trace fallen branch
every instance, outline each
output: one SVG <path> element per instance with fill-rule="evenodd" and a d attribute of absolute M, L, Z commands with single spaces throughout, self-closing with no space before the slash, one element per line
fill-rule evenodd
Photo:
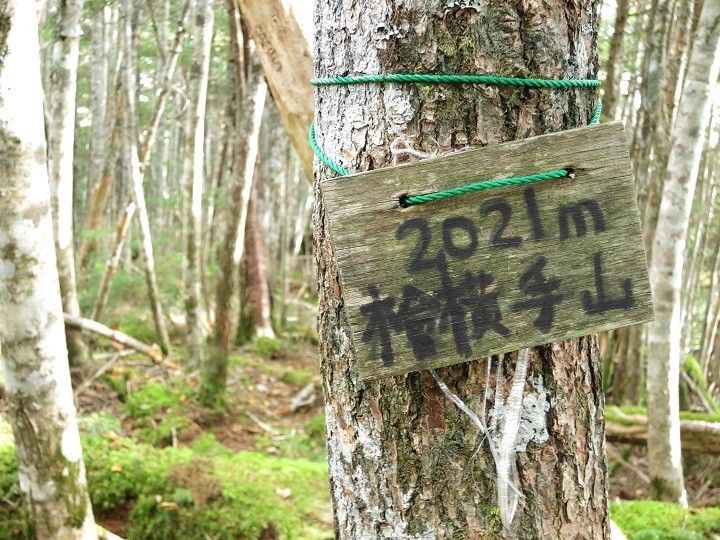
<path fill-rule="evenodd" d="M 681 420 L 680 425 L 682 450 L 715 455 L 720 455 L 720 423 L 695 420 Z M 623 423 L 606 420 L 606 426 L 605 433 L 607 441 L 611 442 L 638 445 L 647 445 L 647 417 L 639 415 L 628 415 L 616 408 L 612 408 L 612 415 L 620 419 Z"/>
<path fill-rule="evenodd" d="M 179 369 L 179 366 L 165 357 L 157 345 L 149 346 L 126 334 L 108 327 L 96 321 L 72 316 L 65 313 L 64 320 L 66 325 L 96 334 L 109 339 L 121 345 L 128 347 L 148 356 L 154 363 L 165 366 L 170 369 Z"/>

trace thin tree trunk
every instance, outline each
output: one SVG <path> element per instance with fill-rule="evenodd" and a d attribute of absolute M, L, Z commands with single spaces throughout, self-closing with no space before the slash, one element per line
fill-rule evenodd
<path fill-rule="evenodd" d="M 616 10 L 616 16 L 614 26 L 614 32 L 611 41 L 609 55 L 606 69 L 607 75 L 604 84 L 603 106 L 609 119 L 615 119 L 618 117 L 617 108 L 623 64 L 623 47 L 626 27 L 628 18 L 629 4 L 629 0 L 618 0 Z"/>
<path fill-rule="evenodd" d="M 76 316 L 81 315 L 76 286 L 74 251 L 73 221 L 74 183 L 73 166 L 75 127 L 75 106 L 77 71 L 79 53 L 80 25 L 82 13 L 82 0 L 62 0 L 59 4 L 56 33 L 53 49 L 52 63 L 46 96 L 48 105 L 48 164 L 58 269 L 64 311 Z M 89 349 L 79 332 L 69 329 L 66 336 L 70 365 L 76 367 L 87 365 L 90 361 Z"/>
<path fill-rule="evenodd" d="M 109 297 L 110 286 L 120 260 L 126 237 L 135 213 L 135 203 L 130 203 L 123 214 L 118 228 L 116 232 L 115 245 L 114 251 L 107 261 L 91 316 L 92 320 L 100 321 L 100 317 Z"/>
<path fill-rule="evenodd" d="M 105 159 L 107 131 L 106 118 L 108 108 L 109 64 L 109 58 L 110 43 L 108 39 L 110 16 L 110 8 L 106 6 L 97 13 L 92 21 L 91 38 L 92 49 L 91 54 L 90 81 L 91 92 L 90 101 L 90 107 L 92 115 L 91 138 L 89 144 L 89 154 L 86 178 L 88 195 L 87 200 L 89 204 L 92 181 L 96 172 L 103 169 Z"/>
<path fill-rule="evenodd" d="M 643 219 L 643 232 L 648 256 L 651 260 L 655 225 L 654 208 L 658 207 L 662 184 L 659 176 L 665 173 L 663 168 L 654 165 L 659 158 L 664 160 L 663 149 L 666 150 L 671 118 L 665 107 L 665 94 L 667 86 L 667 52 L 665 48 L 666 37 L 671 30 L 671 10 L 672 0 L 654 0 L 651 10 L 651 19 L 646 29 L 645 49 L 640 94 L 642 99 L 639 112 L 632 152 L 635 175 L 639 193 L 638 201 Z"/>
<path fill-rule="evenodd" d="M 270 292 L 267 272 L 264 240 L 259 218 L 258 201 L 258 183 L 257 178 L 252 184 L 249 202 L 245 241 L 246 245 L 245 254 L 247 263 L 246 268 L 247 273 L 246 280 L 248 302 L 246 307 L 252 327 L 253 338 L 263 337 L 274 338 L 275 334 L 272 325 Z"/>
<path fill-rule="evenodd" d="M 215 309 L 215 328 L 213 338 L 213 353 L 207 359 L 202 370 L 199 398 L 206 406 L 213 406 L 222 403 L 227 377 L 227 361 L 232 338 L 236 335 L 239 318 L 239 269 L 245 244 L 244 240 L 250 194 L 258 152 L 258 142 L 267 92 L 267 86 L 262 76 L 255 76 L 253 96 L 245 100 L 245 79 L 244 40 L 240 24 L 240 16 L 235 0 L 228 0 L 230 27 L 231 49 L 234 79 L 234 146 L 228 197 L 227 209 L 224 214 L 227 225 L 220 247 L 217 291 Z M 249 127 L 246 134 L 244 115 L 249 115 Z"/>
<path fill-rule="evenodd" d="M 701 157 L 704 129 L 709 119 L 711 90 L 717 80 L 720 64 L 720 0 L 705 0 L 695 36 L 674 130 L 663 193 L 664 203 L 660 209 L 651 265 L 651 273 L 655 310 L 655 321 L 650 325 L 647 385 L 648 389 L 648 464 L 655 498 L 687 504 L 680 451 L 678 388 L 679 384 L 681 327 L 680 312 L 680 295 L 683 258 L 694 191 Z"/>
<path fill-rule="evenodd" d="M 192 366 L 201 366 L 203 355 L 203 315 L 201 282 L 202 232 L 202 206 L 205 129 L 204 121 L 206 106 L 210 51 L 213 27 L 212 0 L 199 0 L 196 5 L 194 37 L 195 47 L 189 82 L 189 105 L 185 130 L 186 136 L 183 170 L 184 216 L 184 260 L 185 302 L 187 321 L 188 364 Z"/>
<path fill-rule="evenodd" d="M 125 169 L 131 180 L 133 201 L 136 206 L 136 213 L 141 246 L 140 253 L 148 289 L 148 294 L 158 337 L 162 351 L 167 356 L 170 351 L 170 342 L 161 303 L 155 270 L 155 266 L 150 227 L 147 211 L 140 163 L 137 150 L 137 141 L 135 97 L 136 96 L 135 75 L 132 55 L 127 54 L 125 60 L 123 71 L 123 84 L 125 91 L 125 127 L 123 131 L 124 139 L 124 154 Z M 132 39 L 132 0 L 123 0 L 123 27 L 124 45 L 129 49 Z"/>
<path fill-rule="evenodd" d="M 4 49 L 0 62 L 0 153 L 0 234 L 0 366 L 3 372 L 8 407 L 7 414 L 14 433 L 20 488 L 28 511 L 32 537 L 50 540 L 72 539 L 93 540 L 97 537 L 88 492 L 69 370 L 53 235 L 43 119 L 43 103 L 36 15 L 34 2 L 11 0 L 3 2 L 1 11 L 0 40 Z"/>
<path fill-rule="evenodd" d="M 360 381 L 344 311 L 341 286 L 319 185 L 330 172 L 318 164 L 316 171 L 315 249 L 319 291 L 319 332 L 328 440 L 328 459 L 337 539 L 413 538 L 607 538 L 608 527 L 601 371 L 596 339 L 591 337 L 539 347 L 531 355 L 528 378 L 535 383 L 529 395 L 540 399 L 539 414 L 522 410 L 542 424 L 545 435 L 517 455 L 518 489 L 524 494 L 509 532 L 503 532 L 496 510 L 496 472 L 486 447 L 474 458 L 478 440 L 472 422 L 443 397 L 429 373 L 421 372 L 365 383 Z M 346 74 L 407 72 L 417 70 L 448 73 L 502 73 L 510 76 L 556 78 L 594 78 L 597 72 L 596 26 L 598 2 L 562 1 L 522 2 L 523 9 L 502 0 L 491 0 L 470 8 L 452 7 L 439 12 L 435 2 L 415 3 L 411 9 L 391 1 L 361 0 L 350 3 L 315 2 L 315 73 L 319 78 Z M 365 85 L 348 87 L 323 87 L 316 92 L 316 124 L 320 145 L 351 172 L 380 168 L 391 164 L 390 141 L 400 136 L 417 151 L 444 153 L 469 144 L 491 144 L 574 127 L 587 122 L 596 99 L 593 92 L 549 92 L 461 86 Z M 448 386 L 474 410 L 481 410 L 486 384 L 496 385 L 505 396 L 516 359 L 508 354 L 498 379 L 486 378 L 486 363 L 478 360 L 438 371 Z M 514 109 L 501 96 L 513 96 Z"/>
<path fill-rule="evenodd" d="M 705 313 L 699 360 L 705 374 L 708 371 L 720 321 L 720 245 L 715 248 L 714 262 L 710 279 L 710 287 L 708 293 L 707 307 Z"/>

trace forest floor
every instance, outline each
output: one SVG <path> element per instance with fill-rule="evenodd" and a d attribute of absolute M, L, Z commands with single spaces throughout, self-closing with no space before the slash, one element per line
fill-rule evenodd
<path fill-rule="evenodd" d="M 260 340 L 237 349 L 230 359 L 229 389 L 226 412 L 218 413 L 201 408 L 193 397 L 198 384 L 197 370 L 169 371 L 136 354 L 124 357 L 114 354 L 105 374 L 82 383 L 77 392 L 90 489 L 98 523 L 124 538 L 256 538 L 264 540 L 279 538 L 317 540 L 334 538 L 325 461 L 324 419 L 316 345 L 306 340 Z M 608 445 L 611 473 L 612 516 L 632 539 L 691 539 L 720 538 L 720 508 L 684 510 L 664 504 L 642 501 L 649 493 L 644 449 L 636 447 Z M 687 480 L 690 498 L 702 506 L 717 505 L 718 459 L 694 457 Z M 20 521 L 4 525 L 3 505 L 20 505 L 10 475 L 12 455 L 3 456 L 0 432 L 0 539 L 22 538 Z M 0 399 L 0 421 L 5 417 L 6 403 Z"/>
<path fill-rule="evenodd" d="M 230 358 L 226 411 L 220 412 L 200 408 L 195 399 L 200 371 L 188 366 L 173 371 L 137 354 L 126 355 L 104 341 L 97 341 L 94 369 L 76 382 L 76 395 L 90 494 L 98 523 L 126 539 L 328 540 L 334 537 L 326 461 L 323 405 L 314 322 L 314 302 L 308 277 L 298 270 L 286 312 L 287 329 L 278 340 L 260 339 L 236 349 Z M 702 456 L 685 456 L 689 501 L 696 506 L 688 510 L 661 503 L 646 502 L 649 486 L 644 448 L 609 444 L 611 516 L 631 539 L 694 540 L 720 538 L 720 458 Z M 149 344 L 157 341 L 149 313 L 144 308 L 144 289 L 141 273 L 129 265 L 117 274 L 103 322 Z M 17 481 L 17 470 L 0 377 L 0 540 L 29 538 Z M 177 249 L 168 249 L 158 261 L 175 348 L 171 359 L 179 365 L 184 357 L 182 323 L 181 284 L 177 276 L 181 262 Z M 81 293 L 81 308 L 89 313 L 104 264 L 92 265 Z"/>

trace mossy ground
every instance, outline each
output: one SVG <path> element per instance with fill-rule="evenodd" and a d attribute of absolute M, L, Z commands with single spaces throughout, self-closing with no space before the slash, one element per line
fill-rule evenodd
<path fill-rule="evenodd" d="M 158 448 L 117 434 L 122 428 L 116 418 L 97 413 L 81 423 L 90 494 L 98 521 L 103 522 L 103 517 L 126 513 L 128 527 L 122 533 L 129 539 L 180 539 L 199 538 L 228 539 L 247 538 L 327 539 L 333 536 L 329 518 L 329 501 L 326 466 L 323 462 L 278 457 L 262 452 L 231 452 L 211 435 L 203 435 L 185 448 Z M 12 444 L 6 439 L 0 449 L 0 540 L 25 538 L 25 522 L 16 482 L 16 466 Z"/>
<path fill-rule="evenodd" d="M 611 504 L 611 517 L 623 531 L 630 540 L 707 540 L 720 538 L 720 508 L 712 508 L 686 509 L 671 504 L 654 501 L 629 501 Z"/>

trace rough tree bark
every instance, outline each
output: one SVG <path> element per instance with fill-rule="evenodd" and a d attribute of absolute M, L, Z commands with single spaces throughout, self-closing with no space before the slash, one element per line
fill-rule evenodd
<path fill-rule="evenodd" d="M 0 301 L 0 366 L 4 375 L 9 417 L 15 438 L 20 488 L 28 508 L 33 537 L 51 540 L 96 538 L 93 516 L 87 491 L 85 472 L 72 392 L 54 247 L 46 157 L 37 21 L 33 2 L 3 0 L 0 4 L 0 153 Z"/>
<path fill-rule="evenodd" d="M 689 219 L 702 150 L 705 128 L 709 120 L 711 92 L 717 80 L 720 67 L 720 0 L 705 0 L 696 31 L 674 128 L 654 243 L 651 273 L 655 310 L 655 320 L 650 326 L 649 334 L 647 388 L 648 392 L 648 463 L 652 486 L 652 495 L 656 498 L 687 504 L 680 451 L 679 410 L 678 394 L 680 365 L 682 361 L 680 347 L 681 339 L 680 296 L 683 263 Z"/>
<path fill-rule="evenodd" d="M 524 494 L 510 533 L 503 533 L 496 510 L 495 469 L 486 446 L 474 457 L 479 438 L 470 420 L 443 397 L 427 371 L 362 384 L 353 357 L 340 284 L 319 184 L 331 172 L 316 164 L 315 243 L 319 293 L 319 332 L 328 440 L 328 458 L 337 537 L 350 539 L 521 538 L 606 538 L 608 533 L 606 467 L 603 432 L 604 419 L 600 361 L 594 336 L 536 348 L 531 356 L 525 404 L 539 399 L 539 415 L 524 407 L 523 418 L 540 422 L 542 435 L 518 453 L 519 488 Z M 322 77 L 367 73 L 416 72 L 461 73 L 498 73 L 509 76 L 553 78 L 595 78 L 597 71 L 597 1 L 525 0 L 511 3 L 501 0 L 442 4 L 428 0 L 408 4 L 393 0 L 358 0 L 351 3 L 315 2 L 315 76 Z M 390 144 L 401 137 L 413 150 L 442 154 L 469 145 L 486 145 L 574 127 L 588 122 L 596 99 L 593 91 L 540 91 L 481 86 L 365 85 L 346 87 L 323 87 L 316 92 L 316 123 L 320 145 L 351 172 L 388 166 L 393 159 Z M 500 378 L 486 380 L 486 363 L 478 360 L 438 371 L 441 377 L 474 411 L 482 411 L 486 382 L 506 393 L 516 357 L 508 354 Z"/>
<path fill-rule="evenodd" d="M 204 161 L 205 117 L 210 55 L 213 27 L 212 0 L 199 0 L 196 5 L 194 33 L 195 45 L 189 83 L 189 104 L 185 129 L 186 142 L 183 166 L 184 223 L 184 246 L 183 273 L 185 284 L 185 303 L 188 329 L 187 338 L 189 366 L 202 366 L 203 348 L 203 322 L 204 316 L 202 304 L 201 272 L 202 242 L 202 197 L 204 181 L 203 167 Z"/>
<path fill-rule="evenodd" d="M 81 30 L 82 0 L 61 0 L 58 7 L 56 32 L 46 98 L 47 104 L 48 163 L 55 242 L 59 277 L 64 311 L 74 316 L 81 316 L 76 285 L 73 237 L 73 165 L 75 130 L 75 103 L 79 45 Z M 70 364 L 79 367 L 90 363 L 89 349 L 80 332 L 68 328 L 66 335 Z"/>

